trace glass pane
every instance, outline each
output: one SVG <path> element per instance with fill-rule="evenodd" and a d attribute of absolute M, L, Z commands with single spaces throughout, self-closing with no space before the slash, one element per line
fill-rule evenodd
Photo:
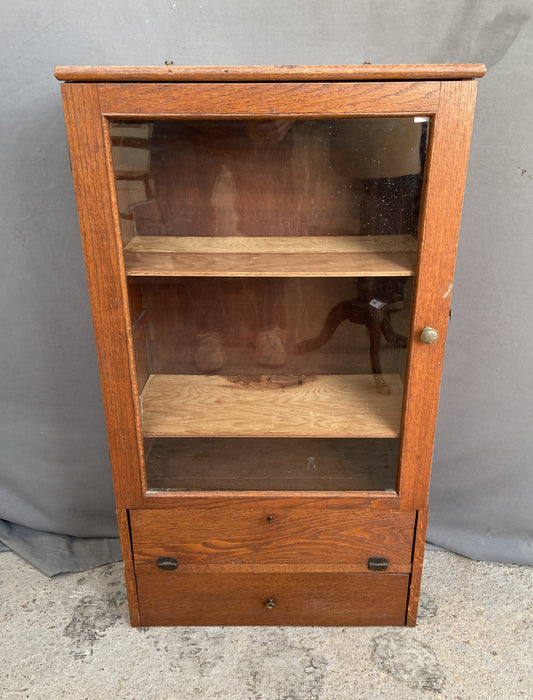
<path fill-rule="evenodd" d="M 283 375 L 358 374 L 404 374 L 409 326 L 412 277 L 383 278 L 259 278 L 188 277 L 167 279 L 141 278 L 130 284 L 140 292 L 149 330 L 146 342 L 152 372 L 160 374 L 190 374 L 253 375 L 271 373 Z"/>
<path fill-rule="evenodd" d="M 264 490 L 291 491 L 379 491 L 395 489 L 398 439 L 234 438 L 160 438 L 150 441 L 146 455 L 147 482 L 151 490 L 181 491 L 194 490 L 206 491 L 213 490 L 259 491 Z"/>
<path fill-rule="evenodd" d="M 404 382 L 409 305 L 404 299 L 394 309 L 376 308 L 358 300 L 356 280 L 349 278 L 187 278 L 176 280 L 144 278 L 129 284 L 133 295 L 141 296 L 144 323 L 134 337 L 137 365 L 148 369 L 140 379 L 146 458 L 147 484 L 150 489 L 323 490 L 382 490 L 394 488 Z"/>
<path fill-rule="evenodd" d="M 118 200 L 124 243 L 134 236 L 230 236 L 261 237 L 268 236 L 397 235 L 406 234 L 416 237 L 423 167 L 427 140 L 427 125 L 409 117 L 388 118 L 348 118 L 332 120 L 183 120 L 143 122 L 110 122 Z"/>
<path fill-rule="evenodd" d="M 133 340 L 145 438 L 146 482 L 150 490 L 382 491 L 394 489 L 397 476 L 398 448 L 417 249 L 418 226 L 429 123 L 408 117 L 311 120 L 170 120 L 147 122 L 111 122 L 112 153 L 133 327 Z"/>

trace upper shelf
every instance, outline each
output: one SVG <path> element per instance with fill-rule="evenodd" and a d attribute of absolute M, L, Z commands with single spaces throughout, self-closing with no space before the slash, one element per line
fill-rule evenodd
<path fill-rule="evenodd" d="M 416 258 L 416 239 L 407 235 L 391 236 L 323 236 L 301 237 L 206 237 L 136 236 L 124 248 L 125 269 L 128 276 L 215 276 L 252 277 L 338 277 L 377 276 L 410 276 L 414 274 Z"/>
<path fill-rule="evenodd" d="M 434 80 L 449 80 L 481 78 L 486 72 L 486 67 L 482 64 L 420 64 L 382 65 L 362 64 L 364 65 L 304 66 L 285 65 L 279 66 L 165 66 L 63 66 L 55 68 L 55 76 L 58 80 L 90 82 L 243 82 L 293 81 L 297 82 L 318 81 Z"/>

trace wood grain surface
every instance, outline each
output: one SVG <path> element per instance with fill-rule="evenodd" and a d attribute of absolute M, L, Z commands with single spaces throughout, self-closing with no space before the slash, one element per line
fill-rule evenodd
<path fill-rule="evenodd" d="M 245 504 L 256 503 L 260 501 L 264 503 L 281 501 L 297 505 L 306 502 L 313 502 L 322 504 L 323 509 L 332 505 L 363 509 L 371 511 L 402 510 L 400 499 L 395 491 L 357 491 L 348 493 L 344 491 L 304 491 L 300 490 L 283 492 L 269 491 L 197 491 L 147 491 L 143 500 L 143 508 L 157 510 L 163 510 L 174 507 L 186 505 L 191 508 L 198 506 L 211 505 L 232 501 L 236 503 Z"/>
<path fill-rule="evenodd" d="M 149 118 L 180 117 L 215 118 L 219 117 L 240 118 L 273 118 L 277 116 L 300 118 L 351 116 L 390 116 L 406 114 L 433 114 L 438 106 L 440 82 L 406 82 L 377 83 L 218 83 L 104 83 L 98 86 L 99 95 L 103 114 L 108 117 L 136 117 Z"/>
<path fill-rule="evenodd" d="M 416 521 L 412 565 L 412 570 L 410 578 L 409 593 L 406 620 L 406 626 L 414 627 L 416 624 L 419 601 L 422 576 L 424 555 L 426 542 L 426 535 L 428 520 L 428 509 L 418 511 Z"/>
<path fill-rule="evenodd" d="M 139 626 L 140 622 L 139 613 L 137 591 L 134 569 L 133 556 L 130 533 L 129 515 L 127 510 L 123 509 L 117 509 L 116 513 L 124 565 L 130 620 L 131 626 Z"/>
<path fill-rule="evenodd" d="M 293 624 L 310 625 L 415 624 L 427 520 L 426 507 L 444 347 L 476 89 L 475 80 L 486 72 L 482 64 L 459 65 L 206 67 L 65 67 L 56 69 L 57 79 L 76 82 L 62 85 L 74 183 L 76 190 L 95 330 L 132 624 Z M 131 239 L 136 222 L 131 214 L 125 236 L 121 236 L 108 120 L 244 119 L 253 132 L 252 120 L 403 116 L 431 116 L 417 260 L 412 249 L 364 249 L 368 242 L 357 238 L 358 250 L 346 250 L 347 240 L 294 239 L 270 249 L 269 230 L 255 229 L 258 239 L 212 241 L 174 238 Z M 154 374 L 153 344 L 184 319 L 185 307 L 176 291 L 179 276 L 405 276 L 414 275 L 415 287 L 405 392 L 398 374 L 384 374 L 391 393 L 379 393 L 373 375 L 336 373 L 337 369 L 286 376 L 167 374 L 175 348 L 170 340 L 163 374 Z M 148 451 L 151 437 L 222 437 L 395 438 L 401 431 L 398 492 L 323 493 L 256 491 L 145 493 L 142 429 Z M 386 556 L 391 564 L 387 573 L 364 573 L 369 556 Z M 425 325 L 435 327 L 441 336 L 435 345 L 422 345 L 419 333 Z M 160 555 L 177 556 L 177 572 L 159 570 L 155 562 Z M 304 285 L 301 279 L 284 281 L 283 285 Z M 190 277 L 178 283 L 194 288 Z M 146 379 L 139 403 L 136 394 Z M 170 322 L 158 317 L 165 309 Z M 269 280 L 256 280 L 254 290 Z M 153 282 L 136 276 L 158 277 Z"/>
<path fill-rule="evenodd" d="M 129 311 L 125 279 L 120 248 L 120 235 L 108 173 L 108 157 L 96 85 L 78 84 L 64 84 L 62 89 L 71 160 L 72 172 L 76 193 L 101 380 L 117 507 L 130 507 L 140 502 L 142 493 L 140 456 L 138 449 L 135 374 L 133 365 Z"/>
<path fill-rule="evenodd" d="M 270 253 L 283 255 L 290 253 L 300 254 L 313 253 L 319 254 L 330 253 L 344 254 L 402 252 L 414 252 L 417 248 L 416 239 L 409 235 L 383 236 L 379 235 L 365 236 L 326 236 L 286 237 L 246 237 L 228 236 L 224 237 L 208 236 L 137 236 L 130 241 L 125 249 L 129 251 L 142 252 L 164 252 L 200 254 L 213 253 L 224 255 L 230 253 L 257 254 Z"/>
<path fill-rule="evenodd" d="M 244 376 L 234 377 L 206 375 L 151 375 L 147 381 L 141 396 L 144 437 L 162 437 L 166 436 L 187 437 L 213 436 L 226 437 L 398 437 L 403 389 L 401 378 L 396 375 L 379 375 L 390 387 L 390 394 L 378 393 L 373 375 L 330 375 L 311 377 Z"/>
<path fill-rule="evenodd" d="M 400 235 L 396 236 L 324 236 L 302 237 L 224 237 L 200 236 L 196 237 L 138 236 L 132 239 L 125 248 L 124 255 L 126 271 L 129 276 L 216 276 L 220 275 L 236 277 L 283 276 L 351 277 L 364 276 L 413 276 L 416 262 L 416 241 L 412 236 Z"/>
<path fill-rule="evenodd" d="M 100 82 L 113 81 L 184 82 L 217 81 L 273 81 L 296 80 L 300 81 L 351 80 L 424 80 L 469 79 L 482 77 L 486 71 L 484 64 L 411 64 L 395 65 L 363 64 L 357 65 L 312 66 L 283 65 L 277 66 L 176 66 L 171 65 L 138 67 L 132 66 L 60 66 L 55 69 L 55 76 L 58 80 L 73 81 L 96 81 Z"/>
<path fill-rule="evenodd" d="M 263 573 L 247 574 L 181 574 L 156 570 L 152 572 L 143 572 L 137 575 L 142 625 L 404 625 L 409 575 L 405 574 L 377 574 L 324 573 L 276 574 Z M 275 606 L 270 609 L 265 605 L 270 599 Z"/>
<path fill-rule="evenodd" d="M 400 455 L 400 496 L 409 509 L 426 509 L 427 502 L 445 342 L 452 291 L 456 249 L 459 231 L 477 83 L 473 81 L 442 83 L 439 112 L 434 120 L 430 141 L 428 171 L 423 207 L 420 238 L 420 247 L 407 369 L 406 398 L 404 403 L 403 430 Z M 420 334 L 425 325 L 434 328 L 439 332 L 439 341 L 432 345 L 422 344 Z"/>
<path fill-rule="evenodd" d="M 330 506 L 326 511 L 320 503 L 290 504 L 282 501 L 250 505 L 234 503 L 227 499 L 226 503 L 194 508 L 184 506 L 163 511 L 143 509 L 130 511 L 135 566 L 155 566 L 158 557 L 167 556 L 177 557 L 180 570 L 186 571 L 188 565 L 305 564 L 311 565 L 334 564 L 342 570 L 344 564 L 351 565 L 361 572 L 366 572 L 369 557 L 386 557 L 389 561 L 389 573 L 410 573 L 415 514 L 410 512 L 388 511 L 373 512 L 363 509 Z"/>

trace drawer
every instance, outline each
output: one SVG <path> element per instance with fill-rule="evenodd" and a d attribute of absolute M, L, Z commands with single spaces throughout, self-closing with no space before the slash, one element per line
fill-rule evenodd
<path fill-rule="evenodd" d="M 233 574 L 229 573 L 209 574 L 197 574 L 163 571 L 146 567 L 137 577 L 141 625 L 323 625 L 327 626 L 350 625 L 404 625 L 405 621 L 409 576 L 405 574 L 302 573 L 298 574 Z"/>
<path fill-rule="evenodd" d="M 248 571 L 271 565 L 307 565 L 318 571 L 318 566 L 342 566 L 342 570 L 367 572 L 369 557 L 383 557 L 388 559 L 388 573 L 409 573 L 411 566 L 415 513 L 409 512 L 357 508 L 346 498 L 340 504 L 334 499 L 323 501 L 288 501 L 274 499 L 247 503 L 219 501 L 209 505 L 193 505 L 167 509 L 130 511 L 132 541 L 136 568 L 155 564 L 159 557 L 175 557 L 181 571 L 196 570 L 201 566 L 248 565 Z"/>

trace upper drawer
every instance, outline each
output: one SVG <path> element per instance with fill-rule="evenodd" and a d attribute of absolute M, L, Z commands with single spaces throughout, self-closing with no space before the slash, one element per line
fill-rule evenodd
<path fill-rule="evenodd" d="M 387 571 L 391 573 L 405 573 L 410 572 L 415 516 L 413 512 L 360 509 L 345 502 L 337 505 L 333 499 L 327 502 L 289 502 L 275 499 L 243 504 L 217 501 L 211 505 L 191 505 L 167 509 L 130 511 L 131 526 L 135 565 L 155 565 L 159 557 L 175 557 L 178 562 L 178 569 L 209 565 L 248 565 L 252 570 L 265 565 L 312 565 L 315 571 L 322 565 L 341 565 L 344 570 L 368 571 L 368 558 L 373 557 L 386 557 L 389 563 Z"/>

